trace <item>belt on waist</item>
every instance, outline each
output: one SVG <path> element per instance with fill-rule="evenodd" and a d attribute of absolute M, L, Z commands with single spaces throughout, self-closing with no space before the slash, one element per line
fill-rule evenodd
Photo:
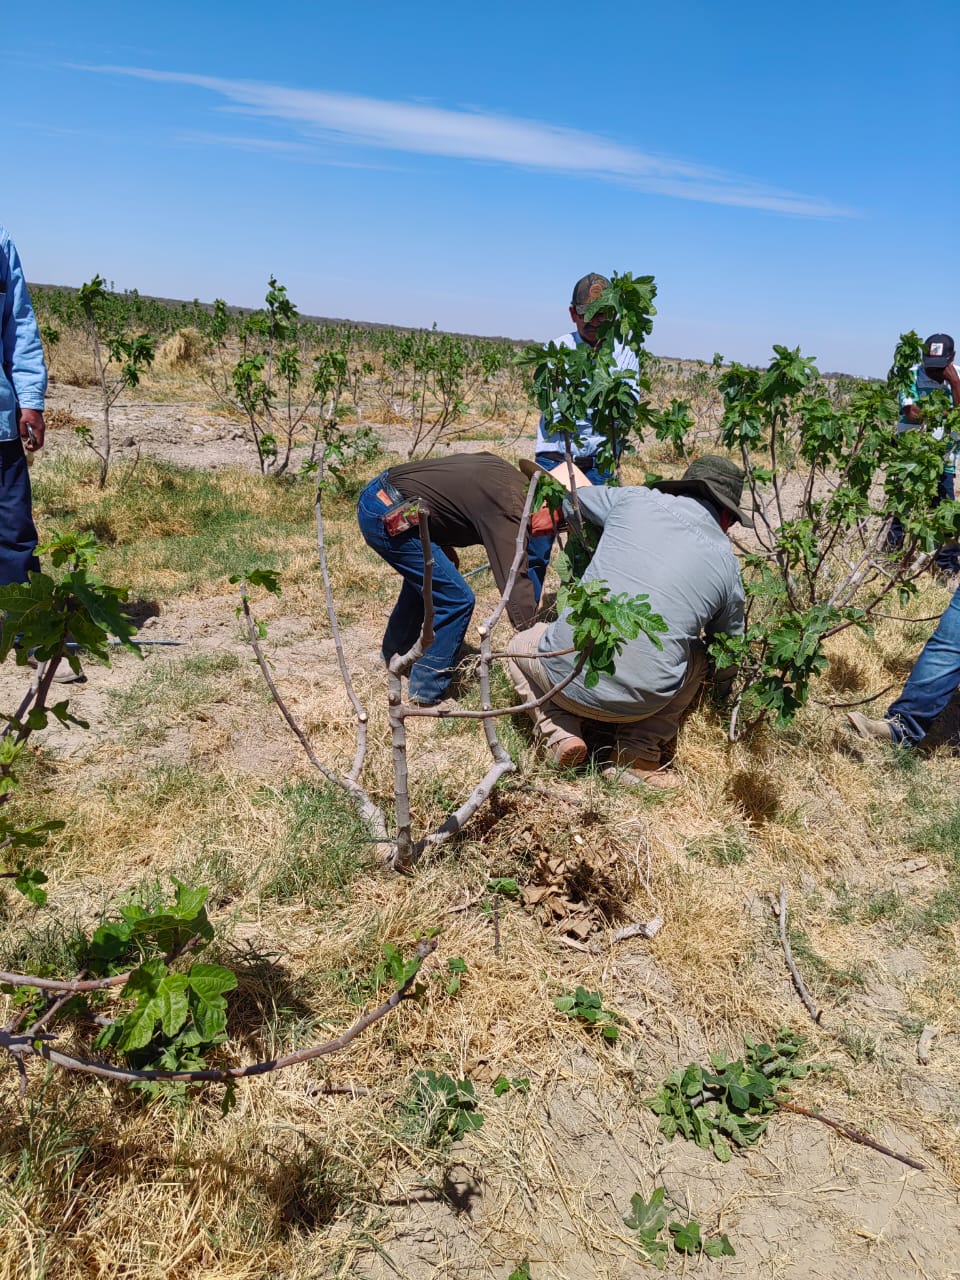
<path fill-rule="evenodd" d="M 577 455 L 573 454 L 572 459 L 573 463 L 579 466 L 583 469 L 585 463 L 588 468 L 594 466 L 597 460 L 597 454 L 587 455 Z M 556 463 L 563 463 L 567 456 L 563 453 L 540 451 L 540 456 L 547 458 Z"/>

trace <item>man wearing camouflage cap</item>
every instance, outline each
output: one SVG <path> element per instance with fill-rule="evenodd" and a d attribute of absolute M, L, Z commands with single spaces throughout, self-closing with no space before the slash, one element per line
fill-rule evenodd
<path fill-rule="evenodd" d="M 572 348 L 584 343 L 595 348 L 599 340 L 599 317 L 593 316 L 588 322 L 584 314 L 610 284 L 609 278 L 597 273 L 589 273 L 578 280 L 573 289 L 569 313 L 576 329 L 555 339 L 556 346 Z M 593 485 L 604 485 L 612 478 L 610 474 L 598 468 L 598 454 L 604 438 L 595 431 L 589 415 L 579 422 L 576 436 L 571 438 L 571 450 L 575 464 Z M 536 462 L 550 472 L 565 459 L 563 434 L 554 430 L 552 424 L 541 414 L 536 441 Z M 539 598 L 553 543 L 552 534 L 531 538 L 529 546 L 529 574 Z M 614 360 L 618 369 L 638 372 L 637 354 L 619 342 L 614 345 Z"/>
<path fill-rule="evenodd" d="M 924 428 L 923 400 L 936 391 L 948 392 L 954 407 L 960 406 L 960 376 L 955 365 L 955 342 L 950 334 L 936 333 L 929 336 L 923 344 L 921 362 L 912 368 L 912 384 L 908 392 L 899 394 L 901 412 L 897 433 Z M 955 500 L 955 489 L 958 442 L 953 439 L 944 441 L 944 469 L 939 481 L 934 506 Z M 953 542 L 937 548 L 932 564 L 939 576 L 955 589 L 960 571 L 960 548 Z M 893 515 L 886 537 L 886 549 L 895 552 L 900 551 L 904 543 L 904 528 L 899 516 Z M 943 428 L 934 428 L 934 438 L 942 439 Z"/>
<path fill-rule="evenodd" d="M 612 767 L 629 781 L 669 787 L 674 780 L 668 766 L 681 718 L 692 703 L 707 674 L 706 641 L 719 634 L 740 635 L 744 629 L 744 596 L 739 565 L 725 533 L 735 521 L 753 527 L 751 518 L 741 507 L 744 473 L 727 457 L 709 456 L 694 461 L 680 480 L 658 482 L 648 487 L 590 487 L 577 492 L 584 518 L 602 530 L 597 548 L 582 580 L 604 580 L 611 594 L 646 595 L 651 608 L 667 625 L 660 650 L 646 634 L 627 642 L 616 661 L 614 675 L 604 675 L 589 689 L 582 672 L 530 716 L 550 758 L 563 768 L 578 765 L 586 759 L 585 725 L 604 725 L 613 731 Z M 578 663 L 567 616 L 549 624 L 538 624 L 514 636 L 508 645 L 510 675 L 524 702 L 538 698 L 569 675 Z"/>

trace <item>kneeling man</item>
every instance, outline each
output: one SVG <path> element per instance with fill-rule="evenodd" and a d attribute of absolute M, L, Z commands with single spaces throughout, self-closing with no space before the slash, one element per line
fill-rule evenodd
<path fill-rule="evenodd" d="M 583 580 L 606 580 L 612 594 L 647 595 L 652 610 L 668 624 L 660 649 L 644 634 L 627 643 L 616 661 L 616 672 L 587 689 L 583 673 L 530 715 L 552 761 L 565 768 L 585 760 L 584 721 L 613 727 L 615 742 L 612 764 L 656 785 L 671 785 L 672 779 L 664 768 L 683 713 L 691 705 L 707 672 L 706 641 L 718 634 L 743 634 L 744 598 L 740 568 L 725 533 L 735 520 L 752 527 L 752 520 L 741 508 L 744 473 L 730 459 L 710 455 L 694 462 L 680 480 L 659 482 L 649 487 L 589 487 L 578 492 L 583 517 L 603 530 Z M 510 676 L 524 701 L 538 697 L 568 676 L 579 660 L 572 647 L 572 630 L 564 615 L 551 624 L 538 624 L 514 636 L 508 646 Z"/>

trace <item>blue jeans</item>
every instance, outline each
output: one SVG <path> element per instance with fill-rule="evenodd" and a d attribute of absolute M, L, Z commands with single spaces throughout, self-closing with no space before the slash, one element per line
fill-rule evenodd
<path fill-rule="evenodd" d="M 891 723 L 894 741 L 917 745 L 923 740 L 933 723 L 946 708 L 960 684 L 960 587 L 954 594 L 935 631 L 922 650 L 900 696 L 889 708 L 885 718 Z"/>
<path fill-rule="evenodd" d="M 36 554 L 37 534 L 32 515 L 31 492 L 28 466 L 20 439 L 0 442 L 0 586 L 27 582 L 28 571 L 39 571 L 40 564 Z"/>
<path fill-rule="evenodd" d="M 530 537 L 528 544 L 528 575 L 533 584 L 535 599 L 539 602 L 554 540 L 554 534 L 545 534 L 537 537 Z M 593 485 L 606 485 L 612 477 L 612 473 L 598 470 L 595 456 L 589 460 L 574 457 L 573 461 Z M 556 467 L 562 459 L 562 455 L 549 452 L 538 452 L 535 458 L 537 463 L 549 471 Z M 589 467 L 584 465 L 584 461 L 590 461 Z"/>
<path fill-rule="evenodd" d="M 416 527 L 394 536 L 387 534 L 382 518 L 385 507 L 375 495 L 389 474 L 384 472 L 369 483 L 361 494 L 358 503 L 358 523 L 365 542 L 403 576 L 403 584 L 383 637 L 382 655 L 385 662 L 411 649 L 421 631 L 423 622 L 423 599 L 424 561 L 419 532 Z M 433 557 L 432 595 L 434 610 L 434 642 L 409 672 L 409 695 L 422 704 L 434 703 L 443 698 L 453 678 L 457 655 L 466 633 L 475 605 L 474 594 L 450 559 L 435 542 L 431 542 Z"/>
<path fill-rule="evenodd" d="M 952 574 L 960 572 L 960 548 L 952 542 L 938 548 L 934 557 L 934 563 L 939 570 Z M 945 470 L 939 479 L 936 499 L 932 505 L 935 507 L 946 501 L 955 501 L 955 472 Z M 904 541 L 904 528 L 898 517 L 894 515 L 886 539 L 886 550 L 897 551 L 902 548 Z"/>

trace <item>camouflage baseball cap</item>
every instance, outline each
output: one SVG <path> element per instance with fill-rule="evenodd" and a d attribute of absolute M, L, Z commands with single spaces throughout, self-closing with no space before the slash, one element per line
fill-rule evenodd
<path fill-rule="evenodd" d="M 651 488 L 667 493 L 705 498 L 721 506 L 747 527 L 753 528 L 753 520 L 741 507 L 742 496 L 745 474 L 742 469 L 729 459 L 718 455 L 708 455 L 694 461 L 680 479 L 652 482 Z"/>
<path fill-rule="evenodd" d="M 610 286 L 610 280 L 605 276 L 595 273 L 589 273 L 580 279 L 574 287 L 571 304 L 578 314 L 582 317 L 590 305 L 598 299 L 604 290 Z"/>

